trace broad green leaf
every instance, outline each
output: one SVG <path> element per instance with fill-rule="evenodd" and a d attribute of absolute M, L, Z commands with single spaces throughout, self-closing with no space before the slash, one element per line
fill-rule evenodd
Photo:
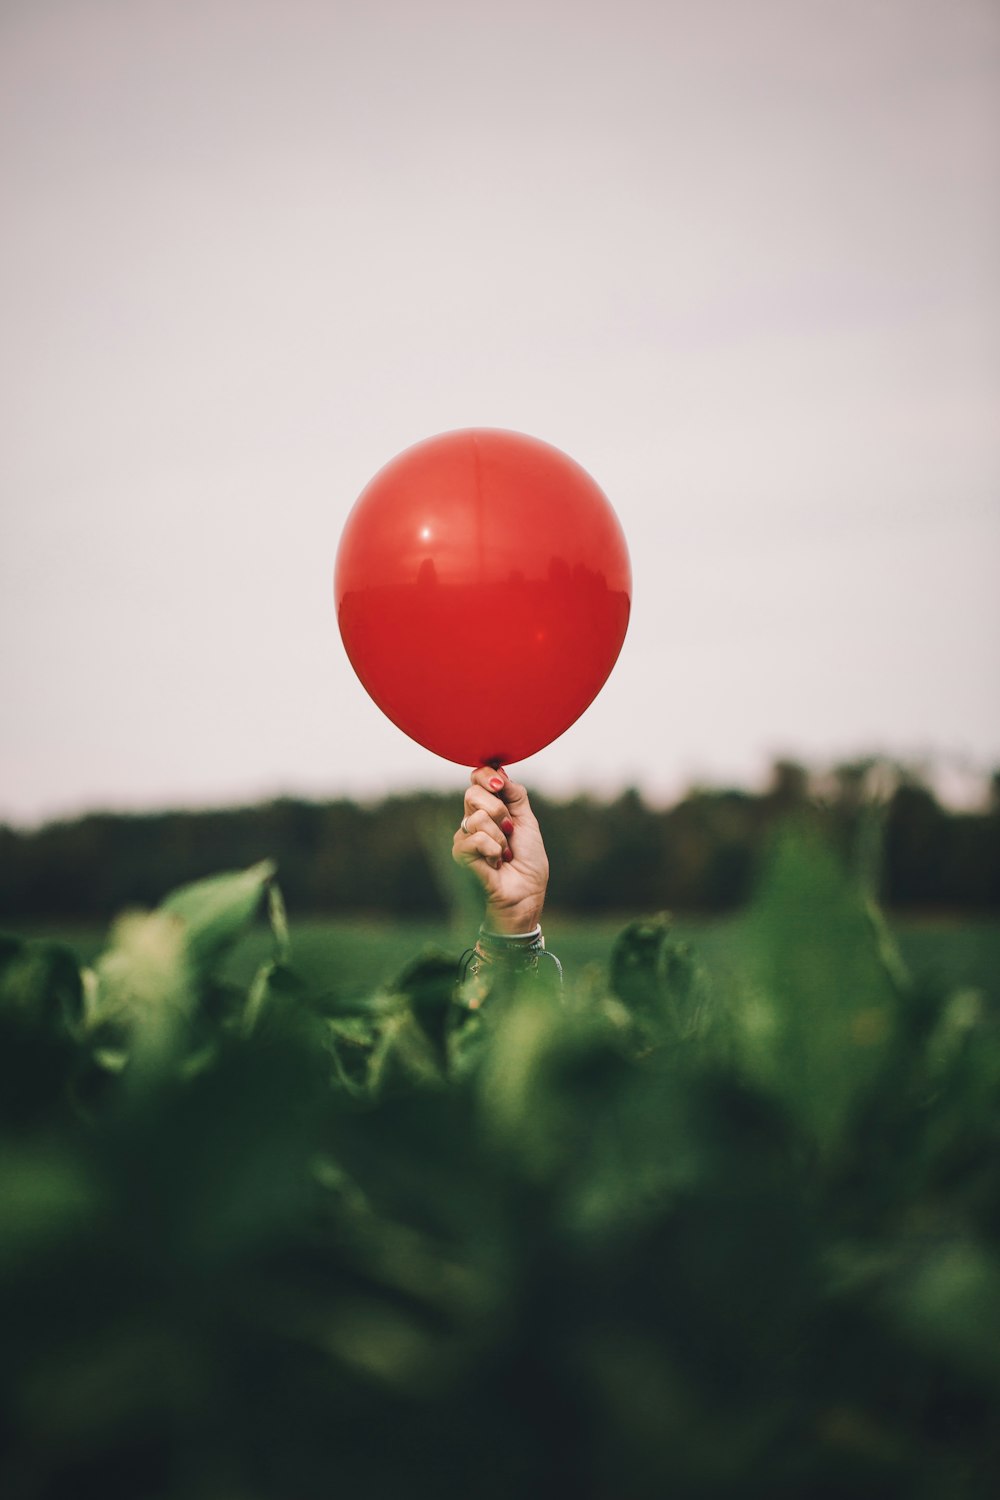
<path fill-rule="evenodd" d="M 693 1036 L 703 1026 L 707 995 L 706 977 L 690 945 L 674 938 L 668 916 L 661 916 L 654 919 L 631 922 L 619 935 L 612 950 L 610 962 L 610 980 L 612 991 L 623 1002 L 642 1031 L 654 1039 L 680 1039 Z"/>
<path fill-rule="evenodd" d="M 886 966 L 868 903 L 831 850 L 809 828 L 791 827 L 779 839 L 745 927 L 745 973 L 735 989 L 733 1009 L 738 1053 L 751 1077 L 785 1102 L 819 1147 L 835 1152 L 845 1136 L 856 1106 L 875 1085 L 893 1045 L 899 999 L 894 977 Z"/>
<path fill-rule="evenodd" d="M 261 965 L 254 976 L 248 991 L 242 1019 L 243 1030 L 247 1035 L 255 1028 L 263 1016 L 284 1002 L 301 1000 L 303 991 L 301 981 L 287 965 L 272 960 Z"/>
<path fill-rule="evenodd" d="M 82 1009 L 82 984 L 75 960 L 70 951 L 56 944 L 1 938 L 0 943 L 0 1132 L 5 1124 L 25 1126 L 32 1122 L 43 1122 L 66 1102 L 67 1069 L 74 1059 Z M 0 1193 L 0 1219 L 3 1215 L 3 1197 Z"/>
<path fill-rule="evenodd" d="M 442 1067 L 446 1061 L 449 1029 L 455 1013 L 455 994 L 458 971 L 457 960 L 443 953 L 429 950 L 410 963 L 393 983 L 393 991 L 403 998 L 437 1052 Z"/>
<path fill-rule="evenodd" d="M 369 1063 L 368 1082 L 371 1089 L 376 1092 L 399 1087 L 411 1087 L 415 1084 L 442 1082 L 443 1060 L 425 1031 L 409 1009 L 404 1009 L 383 1023 Z"/>
<path fill-rule="evenodd" d="M 244 871 L 220 874 L 177 889 L 162 902 L 158 910 L 180 918 L 183 924 L 187 951 L 196 972 L 207 973 L 247 927 L 259 910 L 264 892 L 273 878 L 276 869 L 271 861 L 263 861 Z M 271 918 L 279 945 L 287 935 L 281 907 L 272 906 Z"/>
<path fill-rule="evenodd" d="M 95 964 L 96 986 L 87 1010 L 90 1035 L 106 1050 L 110 1038 L 115 1040 L 112 1051 L 137 1049 L 148 1057 L 165 1051 L 196 1003 L 184 924 L 178 916 L 161 908 L 151 913 L 125 913 L 112 927 L 109 944 Z"/>
<path fill-rule="evenodd" d="M 81 976 L 75 957 L 69 948 L 57 943 L 27 941 L 0 934 L 0 1007 L 34 1024 L 52 1024 L 73 1029 L 81 1022 L 84 1004 Z"/>
<path fill-rule="evenodd" d="M 1000 1392 L 1000 1257 L 967 1240 L 956 1240 L 932 1247 L 891 1300 L 902 1323 L 921 1346 L 945 1355 L 972 1374 L 987 1378 Z"/>

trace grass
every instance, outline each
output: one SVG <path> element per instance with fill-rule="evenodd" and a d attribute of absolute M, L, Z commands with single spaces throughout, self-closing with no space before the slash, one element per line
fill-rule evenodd
<path fill-rule="evenodd" d="M 323 989 L 328 974 L 337 973 L 339 994 L 362 994 L 390 981 L 417 954 L 432 947 L 457 956 L 474 941 L 475 931 L 459 930 L 445 922 L 411 922 L 370 918 L 297 917 L 291 913 L 292 961 L 312 989 Z M 991 918 L 917 919 L 909 917 L 889 921 L 907 967 L 916 979 L 952 988 L 976 988 L 1000 1000 L 1000 921 Z M 625 924 L 626 918 L 587 918 L 550 914 L 545 921 L 547 947 L 559 955 L 568 978 L 579 979 L 590 965 L 605 965 L 615 938 Z M 691 942 L 710 971 L 727 968 L 738 959 L 740 940 L 739 918 L 709 920 L 688 918 L 676 921 L 677 936 Z M 105 944 L 106 932 L 92 927 L 49 924 L 17 924 L 17 930 L 28 936 L 55 938 L 69 943 L 83 963 L 91 962 Z M 242 984 L 270 951 L 270 939 L 263 927 L 243 941 L 230 962 L 229 975 Z"/>

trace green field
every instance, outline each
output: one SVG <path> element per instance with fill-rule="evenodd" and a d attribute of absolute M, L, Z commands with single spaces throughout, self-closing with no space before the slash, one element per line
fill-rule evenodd
<path fill-rule="evenodd" d="M 335 974 L 337 993 L 348 995 L 367 993 L 392 980 L 413 957 L 430 948 L 458 955 L 474 941 L 475 933 L 443 923 L 406 922 L 365 918 L 298 918 L 291 913 L 293 963 L 312 989 L 323 989 Z M 952 989 L 970 987 L 1000 999 L 1000 921 L 960 919 L 910 920 L 889 921 L 907 968 L 917 981 Z M 605 965 L 615 938 L 625 924 L 626 918 L 586 918 L 552 915 L 545 918 L 546 945 L 559 956 L 569 981 L 582 978 L 590 965 Z M 678 919 L 675 932 L 695 948 L 710 972 L 722 971 L 740 962 L 741 924 L 738 918 L 719 920 Z M 22 924 L 21 935 L 64 939 L 74 948 L 83 963 L 90 962 L 105 944 L 107 932 L 89 927 Z M 271 945 L 268 932 L 262 927 L 244 940 L 230 962 L 229 973 L 239 982 L 246 982 Z"/>
<path fill-rule="evenodd" d="M 457 958 L 474 933 L 480 898 L 453 926 L 292 918 L 290 964 L 282 909 L 265 864 L 188 885 L 115 926 L 102 961 L 82 976 L 63 947 L 0 941 L 0 1301 L 3 1500 L 94 1494 L 169 1500 L 323 1500 L 330 1492 L 434 1500 L 568 1492 L 582 1500 L 658 1500 L 662 1494 L 760 1500 L 793 1496 L 994 1500 L 998 1463 L 995 1411 L 1000 1384 L 1000 1006 L 1000 922 L 896 922 L 894 934 L 911 983 L 857 886 L 820 843 L 795 833 L 780 845 L 749 912 L 724 922 L 637 923 L 615 944 L 624 923 L 547 917 L 547 934 L 567 973 L 561 999 L 539 975 L 455 987 L 452 965 L 411 962 L 430 947 Z M 48 929 L 89 961 L 105 946 L 105 933 Z"/>

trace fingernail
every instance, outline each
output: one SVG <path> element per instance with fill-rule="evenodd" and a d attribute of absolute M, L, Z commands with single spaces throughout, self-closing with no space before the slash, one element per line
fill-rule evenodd
<path fill-rule="evenodd" d="M 490 778 L 489 784 L 490 788 L 495 791 L 501 790 L 504 784 L 502 779 L 498 777 Z"/>
<path fill-rule="evenodd" d="M 513 852 L 509 847 L 504 849 L 502 856 L 503 861 L 508 862 L 512 861 L 514 857 Z"/>
<path fill-rule="evenodd" d="M 514 830 L 513 821 L 507 818 L 502 821 L 501 827 L 504 834 L 508 836 L 512 834 Z"/>

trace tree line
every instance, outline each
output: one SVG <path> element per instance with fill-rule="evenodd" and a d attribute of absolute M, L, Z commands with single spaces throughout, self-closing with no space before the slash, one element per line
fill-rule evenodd
<path fill-rule="evenodd" d="M 581 795 L 561 802 L 533 794 L 552 865 L 551 907 L 580 914 L 674 911 L 713 914 L 734 911 L 746 902 L 777 824 L 790 816 L 820 821 L 848 860 L 861 861 L 870 889 L 890 908 L 981 913 L 1000 910 L 1000 771 L 993 776 L 990 798 L 979 812 L 957 812 L 944 806 L 917 773 L 861 760 L 819 777 L 791 762 L 778 762 L 767 790 L 694 789 L 669 808 L 652 807 L 634 788 L 609 801 Z M 96 813 L 29 831 L 0 826 L 0 919 L 107 920 L 125 906 L 153 906 L 167 890 L 217 869 L 244 867 L 266 857 L 276 860 L 286 901 L 297 913 L 443 916 L 448 904 L 447 856 L 461 801 L 457 795 L 414 793 L 365 804 L 343 799 L 317 803 L 287 797 L 251 807 L 138 814 Z"/>

